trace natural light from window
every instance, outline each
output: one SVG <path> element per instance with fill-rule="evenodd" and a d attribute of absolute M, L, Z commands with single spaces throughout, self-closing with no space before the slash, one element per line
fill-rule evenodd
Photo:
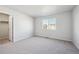
<path fill-rule="evenodd" d="M 56 30 L 56 18 L 49 17 L 45 17 L 44 19 L 43 17 L 42 24 L 42 29 L 45 30 Z"/>

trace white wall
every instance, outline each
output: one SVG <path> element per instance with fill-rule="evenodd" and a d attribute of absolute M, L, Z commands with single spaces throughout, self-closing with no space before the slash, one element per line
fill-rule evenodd
<path fill-rule="evenodd" d="M 0 22 L 0 36 L 1 40 L 3 38 L 8 38 L 9 32 L 9 24 L 7 23 L 2 23 Z M 9 20 L 9 16 L 5 14 L 0 13 L 0 21 L 7 21 Z"/>
<path fill-rule="evenodd" d="M 15 16 L 14 19 L 16 18 L 18 20 L 14 20 L 14 33 L 15 31 L 14 35 L 15 39 L 18 39 L 16 41 L 23 39 L 25 39 L 32 36 L 33 34 L 33 19 L 25 15 L 21 14 L 18 15 L 20 16 Z M 16 35 L 17 35 L 17 36 L 16 37 Z"/>
<path fill-rule="evenodd" d="M 0 6 L 0 12 L 2 12 L 3 14 L 3 12 L 11 15 L 12 17 L 13 15 L 13 36 L 14 42 L 24 39 L 31 37 L 33 34 L 32 35 L 33 31 L 33 21 L 32 17 L 29 16 L 18 11 L 13 10 L 9 8 L 3 7 L 5 6 Z M 11 30 L 11 27 L 10 28 Z M 11 33 L 10 32 L 10 34 L 11 34 Z"/>
<path fill-rule="evenodd" d="M 71 41 L 71 28 L 72 30 L 71 23 L 71 19 L 72 21 L 71 16 L 71 12 L 64 12 L 62 13 L 53 15 L 51 16 L 57 19 L 56 23 L 58 24 L 56 24 L 57 28 L 56 26 L 57 29 L 53 31 L 44 31 L 46 32 L 42 31 L 42 21 L 41 17 L 36 18 L 35 22 L 36 26 L 35 25 L 36 30 L 35 31 L 35 35 L 42 36 L 46 37 L 59 39 L 69 41 Z"/>
<path fill-rule="evenodd" d="M 76 6 L 73 11 L 72 16 L 73 14 L 73 42 L 79 50 L 79 6 Z"/>

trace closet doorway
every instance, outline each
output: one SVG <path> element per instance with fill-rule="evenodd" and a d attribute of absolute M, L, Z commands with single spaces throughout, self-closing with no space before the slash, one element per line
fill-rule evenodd
<path fill-rule="evenodd" d="M 10 23 L 9 19 L 10 21 L 10 16 L 9 15 L 4 13 L 0 13 L 0 44 L 5 44 L 10 42 L 11 40 L 9 36 L 10 34 L 9 28 L 10 30 L 9 26 L 10 28 L 9 24 L 10 25 L 9 21 Z"/>

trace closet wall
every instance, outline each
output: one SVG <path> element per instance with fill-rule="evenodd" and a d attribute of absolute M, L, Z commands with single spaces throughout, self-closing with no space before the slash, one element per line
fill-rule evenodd
<path fill-rule="evenodd" d="M 9 15 L 0 13 L 0 39 L 7 38 L 8 38 L 9 34 L 9 22 L 8 24 L 9 19 Z"/>

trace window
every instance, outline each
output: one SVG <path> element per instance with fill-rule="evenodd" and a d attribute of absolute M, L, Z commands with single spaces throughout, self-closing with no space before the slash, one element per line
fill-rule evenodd
<path fill-rule="evenodd" d="M 43 17 L 42 24 L 42 29 L 45 30 L 56 30 L 56 18 L 49 17 L 45 17 L 44 19 Z"/>

